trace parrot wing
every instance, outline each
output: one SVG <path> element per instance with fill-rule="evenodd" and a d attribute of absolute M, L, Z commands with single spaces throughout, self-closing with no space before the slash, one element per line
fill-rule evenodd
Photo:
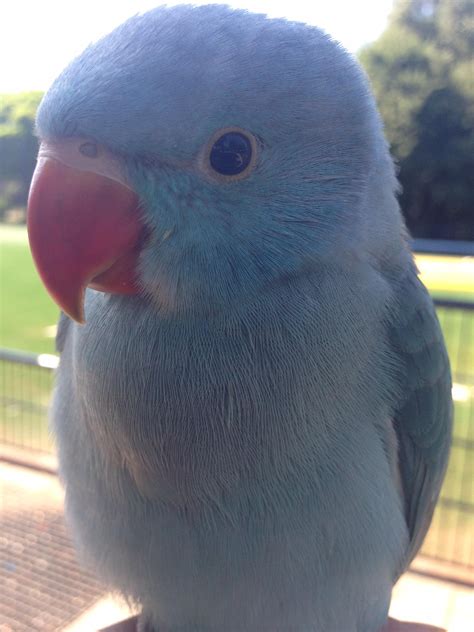
<path fill-rule="evenodd" d="M 442 333 L 431 298 L 413 270 L 398 291 L 398 309 L 395 320 L 391 322 L 390 341 L 401 366 L 402 394 L 393 422 L 398 442 L 398 463 L 405 505 L 405 513 L 410 537 L 407 564 L 411 561 L 419 549 L 428 530 L 447 466 L 451 436 L 452 419 L 451 375 L 448 357 Z"/>

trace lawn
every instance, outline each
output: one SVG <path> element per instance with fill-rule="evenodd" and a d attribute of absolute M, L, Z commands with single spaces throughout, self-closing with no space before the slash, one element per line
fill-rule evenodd
<path fill-rule="evenodd" d="M 452 450 L 450 464 L 443 491 L 442 501 L 438 506 L 432 527 L 424 545 L 424 552 L 439 557 L 474 564 L 474 549 L 471 545 L 474 522 L 473 505 L 474 460 L 471 455 L 474 442 L 474 310 L 470 312 L 440 308 L 438 312 L 448 347 L 456 385 L 455 398 L 455 443 Z M 40 353 L 54 353 L 55 324 L 58 316 L 58 309 L 46 293 L 36 273 L 29 251 L 25 228 L 0 226 L 0 346 Z M 46 413 L 53 375 L 36 368 L 0 362 L 0 441 L 45 450 L 51 450 L 46 428 Z M 421 276 L 434 297 L 468 301 L 474 303 L 474 258 L 419 255 L 417 261 Z"/>
<path fill-rule="evenodd" d="M 474 257 L 459 257 L 436 255 L 437 256 L 422 254 L 424 255 L 417 255 L 416 260 L 422 281 L 429 289 L 434 298 L 447 299 L 474 303 Z"/>
<path fill-rule="evenodd" d="M 44 289 L 37 274 L 29 251 L 26 231 L 25 227 L 0 225 L 0 347 L 4 347 L 40 353 L 54 353 L 55 324 L 58 318 L 58 309 Z"/>

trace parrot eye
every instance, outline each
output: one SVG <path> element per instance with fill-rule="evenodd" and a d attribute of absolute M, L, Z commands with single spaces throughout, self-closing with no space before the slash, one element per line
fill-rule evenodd
<path fill-rule="evenodd" d="M 228 181 L 240 179 L 247 176 L 251 172 L 256 160 L 256 141 L 253 135 L 246 131 L 239 128 L 226 128 L 215 133 L 210 140 L 207 146 L 206 155 L 206 170 L 212 175 L 217 176 Z"/>
<path fill-rule="evenodd" d="M 79 152 L 83 155 L 90 158 L 96 158 L 98 155 L 98 147 L 96 143 L 90 142 L 84 142 L 86 143 L 82 143 L 79 147 Z"/>
<path fill-rule="evenodd" d="M 237 132 L 229 132 L 222 135 L 212 146 L 209 159 L 212 167 L 215 171 L 223 175 L 236 175 L 242 173 L 250 163 L 252 155 L 252 149 L 251 144 L 248 138 L 242 134 Z"/>

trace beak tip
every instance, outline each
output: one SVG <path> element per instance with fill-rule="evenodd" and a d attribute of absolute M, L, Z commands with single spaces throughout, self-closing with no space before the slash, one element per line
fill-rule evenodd
<path fill-rule="evenodd" d="M 57 303 L 62 311 L 70 318 L 80 325 L 84 325 L 86 321 L 84 307 L 84 299 L 85 289 L 83 288 L 77 295 L 74 300 L 65 301 L 57 298 L 59 297 L 52 296 L 53 300 Z"/>
<path fill-rule="evenodd" d="M 79 325 L 84 325 L 86 321 L 83 315 L 82 315 L 75 313 L 71 310 L 63 312 L 68 316 L 68 317 L 74 321 Z"/>
<path fill-rule="evenodd" d="M 85 324 L 85 322 L 86 322 L 84 317 L 76 316 L 78 317 L 73 316 L 72 318 L 74 319 L 77 324 L 81 325 L 81 326 Z"/>

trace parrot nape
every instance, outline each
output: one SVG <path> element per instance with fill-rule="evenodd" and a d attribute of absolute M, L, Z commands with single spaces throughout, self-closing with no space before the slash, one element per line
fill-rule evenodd
<path fill-rule="evenodd" d="M 371 632 L 385 625 L 393 585 L 417 552 L 428 528 L 446 467 L 451 431 L 451 382 L 448 358 L 431 299 L 418 278 L 396 197 L 398 184 L 368 80 L 353 57 L 316 27 L 218 6 L 159 8 L 133 17 L 87 49 L 66 68 L 45 95 L 36 118 L 41 147 L 29 197 L 28 226 L 33 257 L 45 285 L 62 310 L 56 343 L 62 355 L 51 409 L 68 517 L 80 553 L 102 580 L 142 608 L 141 628 L 158 632 Z"/>

